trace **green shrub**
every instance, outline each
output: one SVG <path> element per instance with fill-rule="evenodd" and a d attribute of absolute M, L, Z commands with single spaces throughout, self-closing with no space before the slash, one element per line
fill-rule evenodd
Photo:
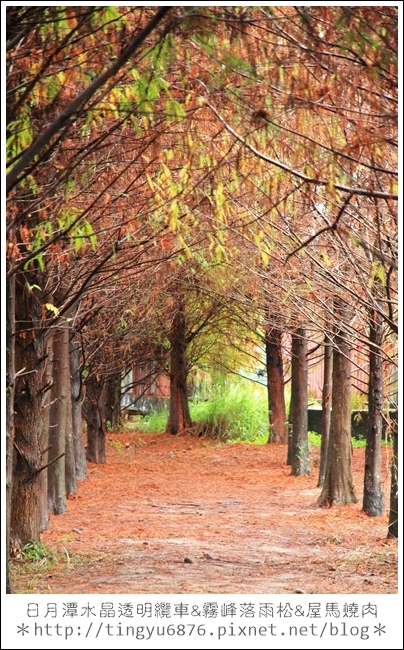
<path fill-rule="evenodd" d="M 233 379 L 223 378 L 216 382 L 211 392 L 209 401 L 196 403 L 191 406 L 191 416 L 199 433 L 216 438 L 228 441 L 246 441 L 260 443 L 265 443 L 268 438 L 268 407 L 266 389 L 258 384 L 254 384 L 245 379 Z"/>
<path fill-rule="evenodd" d="M 154 433 L 161 432 L 165 430 L 168 418 L 168 410 L 163 410 L 159 412 L 153 412 L 149 415 L 144 416 L 140 420 L 133 423 L 133 428 L 139 431 L 146 433 Z"/>
<path fill-rule="evenodd" d="M 246 441 L 259 443 L 265 443 L 268 438 L 268 413 L 267 396 L 265 387 L 252 383 L 246 379 L 232 379 L 220 378 L 212 389 L 208 401 L 190 401 L 191 417 L 196 429 L 200 434 L 228 441 Z M 146 416 L 136 423 L 136 429 L 145 433 L 151 433 L 165 431 L 169 411 L 163 411 Z"/>
<path fill-rule="evenodd" d="M 308 435 L 309 444 L 313 446 L 320 446 L 321 444 L 321 435 L 318 433 L 314 431 L 310 431 L 309 430 Z"/>

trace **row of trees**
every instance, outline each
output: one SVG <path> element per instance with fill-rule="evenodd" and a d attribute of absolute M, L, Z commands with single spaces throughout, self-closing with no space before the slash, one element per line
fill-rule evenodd
<path fill-rule="evenodd" d="M 325 336 L 326 350 L 334 349 L 333 415 L 328 446 L 324 435 L 321 504 L 345 503 L 355 499 L 350 469 L 349 351 L 352 341 L 370 351 L 369 407 L 371 424 L 366 459 L 364 508 L 370 515 L 383 512 L 379 451 L 384 405 L 383 368 L 396 364 L 397 306 L 397 10 L 393 7 L 11 7 L 7 7 L 7 488 L 9 527 L 14 545 L 37 539 L 47 524 L 47 511 L 64 512 L 67 494 L 77 489 L 77 479 L 86 476 L 81 406 L 88 430 L 87 458 L 105 463 L 105 426 L 116 416 L 121 378 L 130 363 L 152 360 L 157 371 L 168 371 L 172 387 L 168 432 L 177 433 L 191 425 L 187 400 L 187 379 L 192 367 L 235 369 L 253 355 L 259 339 L 266 347 L 272 441 L 287 442 L 282 362 L 282 336 L 291 331 L 293 337 L 291 465 L 295 474 L 308 472 L 305 382 L 306 331 Z M 324 416 L 329 415 L 329 388 L 324 385 Z"/>

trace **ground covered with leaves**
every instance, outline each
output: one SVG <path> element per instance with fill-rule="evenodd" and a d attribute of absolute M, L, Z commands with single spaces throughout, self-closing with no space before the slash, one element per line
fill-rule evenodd
<path fill-rule="evenodd" d="M 309 477 L 292 477 L 285 463 L 286 449 L 280 445 L 226 444 L 193 435 L 148 434 L 127 431 L 108 435 L 106 465 L 89 465 L 89 479 L 80 483 L 78 495 L 68 501 L 68 513 L 51 518 L 50 530 L 42 535 L 43 546 L 30 548 L 29 558 L 21 556 L 13 561 L 12 580 L 14 592 L 21 593 L 127 594 L 164 593 L 257 593 L 276 594 L 299 593 L 387 594 L 397 592 L 397 540 L 387 539 L 387 516 L 370 518 L 361 511 L 364 458 L 364 449 L 354 449 L 354 477 L 358 498 L 358 504 L 326 509 L 316 508 L 319 449 L 312 447 L 313 474 Z M 390 449 L 384 447 L 383 477 L 388 504 Z"/>

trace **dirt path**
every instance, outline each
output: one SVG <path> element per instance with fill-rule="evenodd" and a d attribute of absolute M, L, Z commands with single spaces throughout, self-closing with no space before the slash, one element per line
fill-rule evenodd
<path fill-rule="evenodd" d="M 52 518 L 51 529 L 43 535 L 43 541 L 60 552 L 65 561 L 41 577 L 35 585 L 35 593 L 272 593 L 397 593 L 397 541 L 386 539 L 388 517 L 368 518 L 361 510 L 364 449 L 354 449 L 354 471 L 359 503 L 341 508 L 318 509 L 315 505 L 318 494 L 316 466 L 312 477 L 290 477 L 290 468 L 285 466 L 285 448 L 281 446 L 221 445 L 198 437 L 127 433 L 109 434 L 107 466 L 89 466 L 90 479 L 81 483 L 78 496 L 70 501 L 68 514 Z M 387 498 L 388 480 L 388 458 L 384 459 L 383 470 Z M 318 450 L 314 448 L 312 454 L 314 467 L 318 462 Z"/>

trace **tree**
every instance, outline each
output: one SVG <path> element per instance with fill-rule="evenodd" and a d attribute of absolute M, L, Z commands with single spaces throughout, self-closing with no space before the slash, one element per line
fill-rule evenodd
<path fill-rule="evenodd" d="M 187 357 L 187 348 L 189 341 L 187 333 L 185 306 L 183 297 L 179 293 L 175 297 L 175 304 L 173 317 L 169 335 L 170 347 L 170 400 L 169 415 L 166 430 L 169 433 L 176 434 L 185 431 L 191 427 L 192 423 L 189 409 L 188 396 L 188 383 L 187 383 L 189 368 Z"/>
<path fill-rule="evenodd" d="M 383 362 L 380 352 L 382 348 L 384 335 L 382 317 L 380 313 L 372 310 L 370 314 L 369 355 L 369 403 L 368 408 L 369 412 L 365 462 L 363 509 L 369 516 L 380 516 L 384 514 L 384 495 L 381 476 L 381 444 L 383 428 Z"/>
<path fill-rule="evenodd" d="M 284 380 L 282 350 L 282 330 L 278 329 L 274 326 L 269 326 L 267 332 L 265 340 L 268 394 L 270 425 L 270 433 L 268 441 L 287 444 L 288 440 L 288 433 L 284 389 Z"/>
<path fill-rule="evenodd" d="M 23 546 L 30 540 L 39 540 L 40 527 L 39 506 L 40 482 L 39 475 L 43 468 L 43 451 L 40 446 L 42 427 L 42 404 L 44 392 L 46 390 L 45 369 L 46 352 L 42 326 L 42 306 L 37 290 L 39 274 L 31 271 L 24 274 L 24 278 L 17 276 L 15 281 L 17 301 L 15 299 L 15 373 L 11 380 L 14 384 L 14 415 L 15 431 L 13 439 L 13 480 L 11 510 L 11 536 L 14 545 Z"/>
<path fill-rule="evenodd" d="M 324 374 L 322 394 L 322 409 L 321 432 L 320 467 L 319 472 L 318 487 L 322 487 L 324 483 L 327 464 L 331 418 L 331 414 L 332 368 L 333 351 L 330 336 L 326 333 L 324 341 Z"/>
<path fill-rule="evenodd" d="M 66 498 L 67 494 L 66 487 L 66 479 L 67 471 L 71 471 L 73 466 L 75 474 L 75 463 L 67 462 L 67 449 L 67 438 L 72 425 L 68 405 L 71 401 L 70 369 L 69 358 L 69 331 L 66 323 L 65 326 L 58 329 L 53 336 L 53 357 L 52 361 L 53 371 L 52 403 L 50 408 L 49 429 L 49 450 L 48 487 L 48 506 L 51 513 L 61 514 L 67 510 Z"/>
<path fill-rule="evenodd" d="M 291 425 L 291 471 L 292 475 L 303 475 L 311 473 L 310 464 L 310 458 L 308 440 L 308 428 L 307 423 L 308 419 L 307 410 L 308 399 L 307 390 L 307 375 L 308 371 L 307 362 L 307 342 L 305 330 L 301 326 L 292 333 L 292 380 L 290 421 Z"/>
<path fill-rule="evenodd" d="M 9 307 L 6 313 L 6 353 L 7 357 L 6 362 L 7 369 L 6 382 L 7 385 L 6 390 L 6 557 L 9 558 L 10 548 L 10 539 L 12 494 L 13 466 L 12 468 L 13 450 L 14 426 L 14 402 L 15 370 L 15 351 L 14 340 L 15 318 L 15 306 L 14 301 L 15 295 L 14 278 L 7 277 L 6 281 L 7 303 Z M 6 587 L 6 592 L 11 593 L 9 566 L 7 562 Z"/>
<path fill-rule="evenodd" d="M 86 479 L 88 476 L 83 436 L 82 415 L 83 387 L 83 380 L 81 372 L 80 343 L 75 332 L 72 331 L 72 335 L 70 341 L 70 364 L 71 386 L 72 414 L 72 425 L 75 465 L 76 475 L 77 479 Z"/>
<path fill-rule="evenodd" d="M 390 506 L 388 530 L 388 538 L 398 538 L 398 435 L 397 428 L 395 425 L 392 432 L 393 438 L 393 454 L 391 468 L 391 478 L 390 501 Z"/>
<path fill-rule="evenodd" d="M 333 370 L 332 385 L 332 408 L 326 472 L 323 487 L 317 503 L 321 506 L 343 505 L 358 501 L 354 490 L 351 466 L 352 451 L 351 442 L 351 380 L 350 343 L 347 332 L 347 328 L 351 315 L 350 306 L 340 298 L 335 300 L 335 311 L 339 316 L 340 326 L 336 330 L 334 338 Z"/>
<path fill-rule="evenodd" d="M 49 396 L 49 339 L 67 318 L 74 318 L 75 335 L 81 336 L 84 368 L 101 442 L 106 432 L 106 384 L 124 370 L 138 340 L 145 358 L 164 342 L 173 353 L 184 313 L 186 353 L 180 365 L 189 372 L 196 359 L 220 347 L 217 341 L 233 339 L 233 349 L 247 347 L 244 321 L 235 296 L 237 289 L 215 283 L 198 315 L 196 290 L 187 285 L 177 324 L 166 296 L 159 304 L 157 274 L 171 258 L 178 266 L 167 277 L 175 280 L 194 258 L 201 269 L 233 259 L 243 271 L 251 265 L 250 283 L 268 282 L 263 303 L 249 321 L 252 331 L 261 328 L 265 313 L 287 313 L 292 323 L 304 323 L 317 332 L 328 332 L 339 317 L 327 304 L 334 293 L 356 303 L 359 323 L 357 341 L 367 342 L 364 314 L 374 308 L 390 331 L 397 334 L 397 212 L 396 208 L 397 14 L 396 7 L 288 7 L 233 8 L 62 7 L 10 7 L 7 15 L 8 257 L 8 356 L 8 460 L 10 469 L 13 435 L 15 443 L 13 490 L 13 531 L 22 544 L 28 535 L 38 536 L 39 524 L 28 527 L 28 517 L 36 518 L 43 473 L 48 470 L 49 452 L 42 443 L 45 426 L 43 407 Z M 150 309 L 158 305 L 158 320 L 153 320 L 144 308 L 145 335 L 137 338 L 122 322 L 127 308 L 137 314 L 136 299 L 126 302 L 113 288 L 127 289 L 147 268 L 151 274 Z M 369 286 L 378 276 L 382 286 L 376 297 Z M 19 531 L 20 506 L 28 513 Z M 102 313 L 110 332 L 96 318 Z M 107 300 L 114 308 L 108 321 Z M 102 445 L 93 452 L 103 458 Z"/>
<path fill-rule="evenodd" d="M 96 239 L 90 223 L 86 218 L 87 211 L 60 207 L 74 186 L 69 179 L 85 158 L 94 152 L 94 146 L 80 148 L 79 154 L 69 155 L 69 140 L 72 130 L 92 120 L 92 111 L 103 99 L 102 87 L 114 77 L 116 82 L 116 74 L 148 37 L 168 12 L 168 7 L 152 15 L 148 12 L 136 16 L 142 28 L 114 63 L 92 83 L 88 83 L 88 69 L 82 65 L 71 65 L 71 61 L 78 59 L 86 48 L 91 49 L 95 31 L 106 22 L 104 10 L 85 10 L 49 8 L 11 8 L 7 15 L 8 41 L 8 155 L 9 171 L 7 177 L 9 204 L 7 229 L 9 233 L 9 307 L 15 309 L 15 362 L 9 369 L 10 383 L 14 388 L 14 407 L 16 411 L 14 445 L 14 481 L 11 512 L 11 533 L 16 543 L 23 545 L 30 540 L 39 541 L 39 515 L 40 473 L 46 470 L 47 463 L 41 455 L 47 452 L 41 448 L 43 396 L 46 392 L 46 340 L 51 330 L 86 289 L 93 274 L 113 255 L 114 250 L 100 256 L 94 266 L 87 267 L 88 273 L 71 283 L 59 307 L 46 298 L 53 294 L 52 261 L 63 264 L 72 249 L 77 255 L 84 244 L 95 245 Z M 49 161 L 52 156 L 57 173 L 50 178 Z M 73 85 L 80 89 L 74 101 L 70 95 Z M 119 11 L 112 21 L 121 28 Z M 31 57 L 38 65 L 25 65 Z M 119 47 L 120 39 L 113 38 L 115 46 Z M 66 239 L 72 248 L 66 252 Z M 95 140 L 99 145 L 105 134 Z M 52 199 L 54 210 L 48 209 Z"/>

